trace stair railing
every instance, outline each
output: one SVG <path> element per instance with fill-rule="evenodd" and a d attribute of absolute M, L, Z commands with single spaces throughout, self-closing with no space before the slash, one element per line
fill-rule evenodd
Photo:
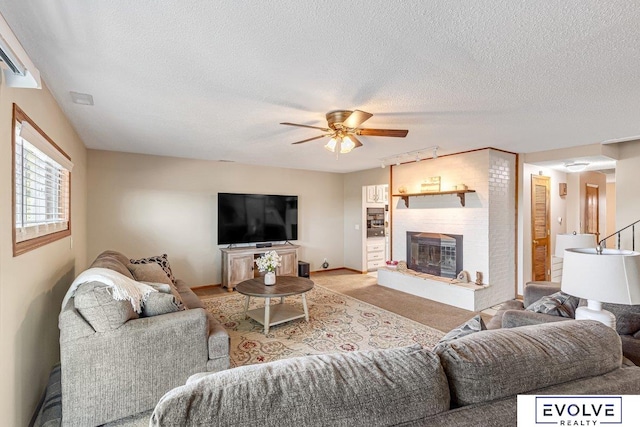
<path fill-rule="evenodd" d="M 630 228 L 631 228 L 632 238 L 632 250 L 636 251 L 635 250 L 635 225 L 640 223 L 640 219 L 631 224 L 602 239 L 598 242 L 598 246 L 602 247 L 606 247 L 606 243 L 604 246 L 601 244 L 611 237 L 617 236 L 617 249 L 620 249 L 621 243 L 621 232 Z"/>

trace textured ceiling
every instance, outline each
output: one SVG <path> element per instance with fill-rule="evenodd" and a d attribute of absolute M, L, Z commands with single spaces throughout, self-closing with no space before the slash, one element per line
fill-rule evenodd
<path fill-rule="evenodd" d="M 589 144 L 640 134 L 640 2 L 624 1 L 357 1 L 172 1 L 0 0 L 2 13 L 41 72 L 42 76 L 88 148 L 342 172 L 379 167 L 381 158 L 434 145 L 440 146 L 439 155 L 488 146 L 522 153 Z M 407 138 L 361 137 L 364 146 L 338 158 L 324 149 L 324 139 L 294 146 L 289 143 L 320 134 L 313 130 L 278 125 L 282 121 L 325 126 L 325 112 L 336 109 L 360 109 L 374 114 L 365 127 L 410 129 Z M 95 105 L 90 107 L 72 104 L 69 91 L 93 94 Z"/>

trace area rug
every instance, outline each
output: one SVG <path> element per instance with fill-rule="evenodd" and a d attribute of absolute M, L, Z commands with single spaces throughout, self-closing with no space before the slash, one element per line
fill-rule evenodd
<path fill-rule="evenodd" d="M 427 348 L 432 348 L 444 334 L 437 330 L 385 310 L 317 285 L 306 294 L 310 319 L 308 323 L 302 318 L 271 327 L 269 332 L 265 337 L 263 326 L 252 319 L 244 319 L 245 296 L 238 294 L 205 298 L 203 302 L 209 312 L 225 326 L 231 338 L 230 358 L 232 367 L 267 362 L 287 358 L 306 355 L 401 347 L 418 343 Z M 301 296 L 286 297 L 284 303 L 293 305 L 302 310 Z M 264 306 L 265 298 L 251 298 L 250 309 Z M 280 298 L 272 299 L 272 304 L 280 304 Z"/>

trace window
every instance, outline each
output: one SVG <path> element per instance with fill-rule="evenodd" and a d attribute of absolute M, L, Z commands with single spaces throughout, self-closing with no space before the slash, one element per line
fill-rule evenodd
<path fill-rule="evenodd" d="M 13 254 L 16 256 L 67 236 L 71 235 L 70 208 L 70 175 L 73 165 L 68 155 L 59 148 L 18 106 L 14 104 L 13 115 L 13 151 L 14 155 L 13 170 L 13 214 L 14 218 L 13 237 Z"/>

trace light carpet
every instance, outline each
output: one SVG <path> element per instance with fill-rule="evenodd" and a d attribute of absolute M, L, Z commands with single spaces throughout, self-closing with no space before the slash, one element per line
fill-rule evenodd
<path fill-rule="evenodd" d="M 225 327 L 231 338 L 230 356 L 232 367 L 266 362 L 298 356 L 336 352 L 378 349 L 406 346 L 418 343 L 427 348 L 432 348 L 445 333 L 348 296 L 330 290 L 318 284 L 306 294 L 310 319 L 308 323 L 302 318 L 271 327 L 269 333 L 265 337 L 263 325 L 251 319 L 244 319 L 245 296 L 238 294 L 205 298 L 203 302 L 205 306 Z M 301 296 L 285 297 L 285 303 L 293 305 L 302 310 Z M 251 298 L 249 310 L 264 306 L 265 298 Z M 280 298 L 272 299 L 272 304 L 280 304 Z"/>

